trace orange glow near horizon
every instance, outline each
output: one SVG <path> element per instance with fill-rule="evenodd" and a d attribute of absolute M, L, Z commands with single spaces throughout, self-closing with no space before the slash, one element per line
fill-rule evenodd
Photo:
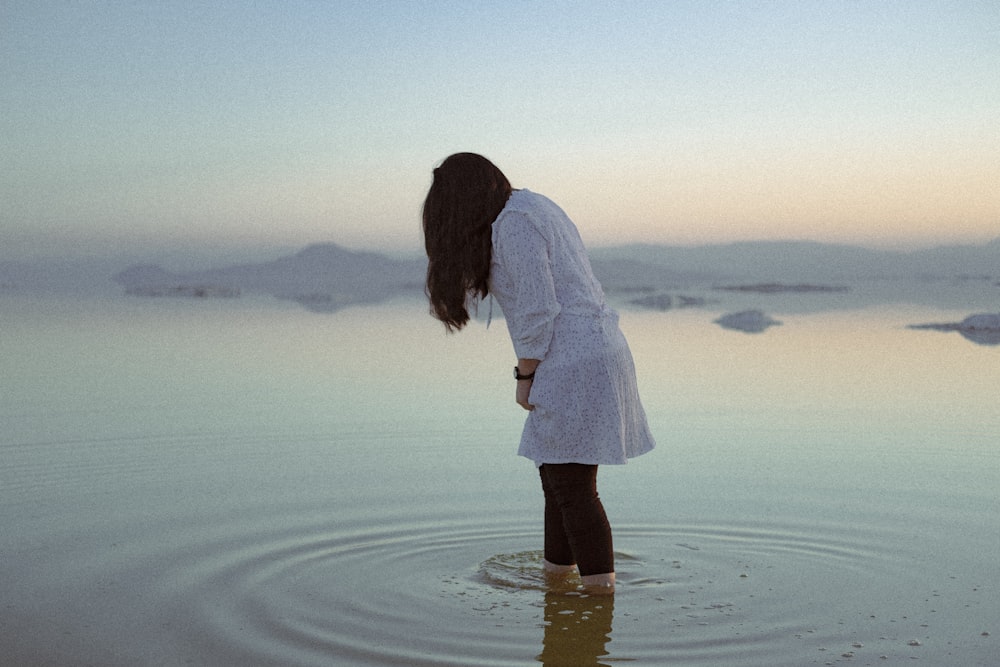
<path fill-rule="evenodd" d="M 795 239 L 901 248 L 990 241 L 1000 235 L 1000 43 L 995 39 L 1000 13 L 992 3 L 907 3 L 905 12 L 881 3 L 665 3 L 648 0 L 622 14 L 598 2 L 536 5 L 498 21 L 489 5 L 286 3 L 280 8 L 212 3 L 193 13 L 177 5 L 140 3 L 102 12 L 71 3 L 12 3 L 0 22 L 0 130 L 5 140 L 0 170 L 0 260 L 68 251 L 122 249 L 142 253 L 144 246 L 288 246 L 331 241 L 358 249 L 420 251 L 419 213 L 433 167 L 453 151 L 475 151 L 491 157 L 516 185 L 548 195 L 571 214 L 590 245 L 727 243 L 732 241 Z"/>

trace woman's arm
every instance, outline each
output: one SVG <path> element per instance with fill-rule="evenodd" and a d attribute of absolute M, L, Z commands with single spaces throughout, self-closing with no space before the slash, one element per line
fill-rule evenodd
<path fill-rule="evenodd" d="M 511 298 L 501 304 L 516 354 L 520 359 L 543 359 L 550 343 L 555 319 L 561 309 L 555 294 L 554 278 L 548 252 L 548 241 L 528 215 L 520 212 L 513 212 L 505 215 L 496 224 L 492 259 L 511 281 Z"/>
<path fill-rule="evenodd" d="M 503 305 L 504 313 L 518 360 L 518 375 L 531 377 L 548 350 L 554 327 L 554 321 L 561 309 L 555 294 L 554 278 L 548 251 L 548 240 L 529 215 L 519 212 L 511 212 L 496 223 L 493 251 L 493 259 L 506 274 L 513 278 L 512 297 Z M 528 400 L 533 380 L 517 380 L 516 402 L 528 411 L 535 408 Z"/>

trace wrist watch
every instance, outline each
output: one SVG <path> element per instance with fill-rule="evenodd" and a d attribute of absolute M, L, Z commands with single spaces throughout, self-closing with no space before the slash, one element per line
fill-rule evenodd
<path fill-rule="evenodd" d="M 519 370 L 519 369 L 516 365 L 514 368 L 514 376 L 517 381 L 524 380 L 531 380 L 535 377 L 535 372 L 526 375 L 522 375 Z"/>

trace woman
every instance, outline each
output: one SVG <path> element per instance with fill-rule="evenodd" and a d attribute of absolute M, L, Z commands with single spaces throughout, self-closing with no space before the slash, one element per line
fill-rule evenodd
<path fill-rule="evenodd" d="M 504 174 L 486 158 L 469 152 L 449 156 L 434 172 L 434 179 L 423 206 L 423 227 L 428 263 L 426 289 L 433 315 L 450 331 L 460 330 L 469 320 L 470 300 L 493 295 L 503 311 L 518 361 L 514 370 L 517 403 L 529 411 L 517 453 L 533 460 L 540 473 L 545 501 L 544 570 L 552 576 L 565 576 L 577 568 L 586 591 L 612 593 L 615 580 L 611 529 L 596 488 L 597 467 L 603 464 L 622 464 L 654 447 L 638 395 L 634 366 L 629 348 L 618 326 L 618 316 L 607 304 L 575 225 L 551 200 L 527 190 L 513 190 Z"/>

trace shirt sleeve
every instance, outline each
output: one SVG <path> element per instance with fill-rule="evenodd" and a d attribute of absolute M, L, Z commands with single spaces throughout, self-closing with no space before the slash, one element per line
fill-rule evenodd
<path fill-rule="evenodd" d="M 548 240 L 539 230 L 528 215 L 520 212 L 510 212 L 499 221 L 494 247 L 495 259 L 513 279 L 513 302 L 506 305 L 504 313 L 516 355 L 520 358 L 543 359 L 551 341 L 555 318 L 561 309 L 556 297 Z"/>

